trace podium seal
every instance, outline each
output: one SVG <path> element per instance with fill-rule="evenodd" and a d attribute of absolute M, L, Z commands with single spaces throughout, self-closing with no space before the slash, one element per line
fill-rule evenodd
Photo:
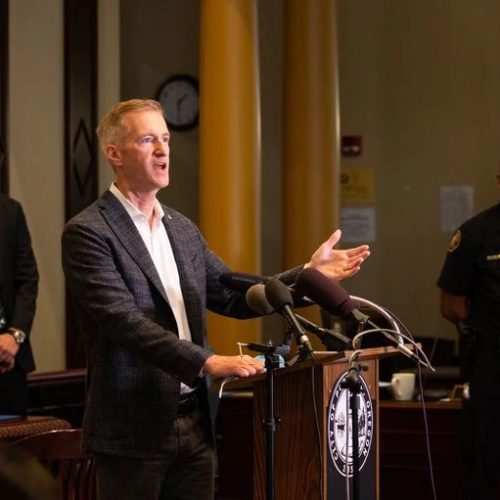
<path fill-rule="evenodd" d="M 351 412 L 349 408 L 349 400 L 350 394 L 348 389 L 341 387 L 347 378 L 347 371 L 338 378 L 331 394 L 328 409 L 328 440 L 330 457 L 339 474 L 350 477 L 353 475 L 352 447 L 352 427 Z M 368 388 L 364 379 L 360 376 L 361 388 L 358 397 L 358 447 L 360 470 L 363 468 L 369 455 L 373 440 L 374 425 L 373 408 Z"/>

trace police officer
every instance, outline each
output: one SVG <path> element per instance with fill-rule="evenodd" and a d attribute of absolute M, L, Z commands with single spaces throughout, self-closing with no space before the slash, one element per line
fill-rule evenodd
<path fill-rule="evenodd" d="M 462 452 L 466 469 L 464 491 L 464 497 L 468 499 L 495 500 L 499 473 L 500 453 L 500 226 L 500 203 L 465 222 L 454 234 L 450 242 L 447 255 L 437 284 L 441 291 L 441 314 L 456 326 L 460 334 L 459 342 L 463 377 L 470 385 L 470 400 L 464 400 L 462 439 Z M 500 172 L 497 176 L 497 186 L 500 187 Z"/>

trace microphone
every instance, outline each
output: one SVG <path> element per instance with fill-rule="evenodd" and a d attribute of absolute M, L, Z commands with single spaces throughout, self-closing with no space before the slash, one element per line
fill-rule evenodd
<path fill-rule="evenodd" d="M 321 307 L 331 314 L 340 316 L 345 319 L 351 315 L 358 321 L 361 326 L 369 320 L 368 316 L 359 311 L 359 303 L 351 298 L 347 291 L 336 282 L 331 280 L 315 269 L 311 268 L 306 268 L 298 275 L 295 288 L 298 292 L 307 296 L 312 299 Z M 420 362 L 418 356 L 399 341 L 391 335 L 389 338 L 395 342 L 396 349 L 406 356 Z"/>
<path fill-rule="evenodd" d="M 247 305 L 253 310 L 261 315 L 267 315 L 273 313 L 274 309 L 268 301 L 265 292 L 265 286 L 259 283 L 254 285 L 247 290 L 246 297 Z M 352 340 L 338 332 L 321 327 L 315 324 L 306 318 L 296 313 L 295 314 L 296 318 L 305 329 L 317 335 L 328 348 L 328 337 L 333 337 L 346 344 L 350 344 Z"/>
<path fill-rule="evenodd" d="M 233 290 L 245 293 L 251 287 L 256 284 L 262 283 L 266 283 L 269 279 L 269 278 L 261 276 L 243 273 L 237 273 L 230 272 L 226 273 L 223 273 L 219 278 L 220 283 L 230 289 Z"/>
<path fill-rule="evenodd" d="M 245 296 L 247 305 L 254 311 L 263 316 L 268 315 L 274 312 L 274 309 L 268 301 L 266 297 L 265 290 L 265 285 L 261 283 L 258 283 L 251 286 L 247 291 Z"/>
<path fill-rule="evenodd" d="M 332 315 L 337 315 L 345 319 L 349 318 L 352 315 L 359 323 L 364 323 L 368 320 L 368 316 L 359 311 L 359 303 L 352 299 L 346 290 L 335 281 L 333 281 L 314 268 L 307 268 L 300 272 L 295 283 L 295 290 L 311 299 L 318 305 Z"/>
<path fill-rule="evenodd" d="M 291 293 L 287 286 L 276 278 L 271 278 L 265 285 L 265 295 L 271 306 L 283 316 L 289 324 L 293 331 L 296 337 L 297 342 L 308 354 L 313 352 L 312 346 L 306 334 L 305 330 L 299 322 L 295 314 L 292 309 L 293 301 Z"/>

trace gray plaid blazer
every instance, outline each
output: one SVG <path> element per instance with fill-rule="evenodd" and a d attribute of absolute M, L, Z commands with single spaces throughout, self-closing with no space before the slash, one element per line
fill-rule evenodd
<path fill-rule="evenodd" d="M 231 269 L 209 249 L 199 231 L 191 221 L 176 211 L 166 207 L 163 222 L 170 240 L 177 265 L 193 342 L 178 339 L 176 323 L 155 267 L 135 225 L 115 196 L 110 191 L 66 224 L 62 239 L 62 257 L 67 284 L 72 295 L 86 349 L 88 368 L 88 387 L 84 420 L 84 448 L 87 452 L 128 456 L 144 456 L 160 453 L 167 439 L 170 428 L 177 411 L 181 381 L 191 386 L 201 383 L 198 377 L 205 360 L 213 353 L 206 347 L 205 327 L 206 309 L 228 316 L 246 318 L 256 316 L 245 303 L 243 294 L 232 292 L 220 284 L 219 276 Z M 279 276 L 292 281 L 300 268 Z"/>

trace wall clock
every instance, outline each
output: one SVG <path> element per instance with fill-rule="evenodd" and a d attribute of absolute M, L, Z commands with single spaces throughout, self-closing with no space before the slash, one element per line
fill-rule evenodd
<path fill-rule="evenodd" d="M 182 74 L 178 74 L 170 77 L 162 84 L 158 92 L 158 100 L 162 105 L 168 126 L 170 129 L 179 131 L 191 129 L 198 125 L 199 109 L 199 91 L 198 80 L 193 76 Z"/>

